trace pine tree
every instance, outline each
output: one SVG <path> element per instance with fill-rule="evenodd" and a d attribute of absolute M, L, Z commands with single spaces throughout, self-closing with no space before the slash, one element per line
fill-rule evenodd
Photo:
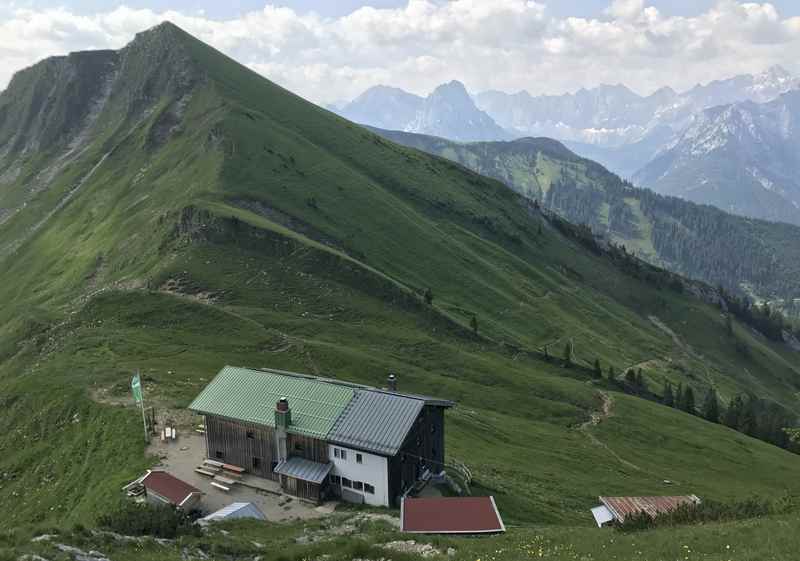
<path fill-rule="evenodd" d="M 628 384 L 633 387 L 637 386 L 636 385 L 636 375 L 634 370 L 632 369 L 628 369 L 625 374 L 625 379 Z"/>
<path fill-rule="evenodd" d="M 744 404 L 741 396 L 737 395 L 732 398 L 723 419 L 723 423 L 730 428 L 735 430 L 739 430 L 741 417 L 743 412 Z"/>
<path fill-rule="evenodd" d="M 613 365 L 610 365 L 609 368 L 608 374 L 608 378 L 610 381 L 614 381 L 616 377 L 616 375 L 615 370 Z"/>
<path fill-rule="evenodd" d="M 684 391 L 682 383 L 679 383 L 676 390 L 675 394 L 674 403 L 674 407 L 678 409 L 682 409 L 684 401 Z"/>
<path fill-rule="evenodd" d="M 733 329 L 732 318 L 730 313 L 729 312 L 726 316 L 726 330 L 728 334 L 729 335 L 733 335 Z"/>
<path fill-rule="evenodd" d="M 432 304 L 433 298 L 433 293 L 431 289 L 427 288 L 424 293 L 424 297 L 426 304 L 430 306 Z"/>
<path fill-rule="evenodd" d="M 662 404 L 666 406 L 673 407 L 675 403 L 675 399 L 671 384 L 669 381 L 665 381 L 665 383 L 662 398 Z"/>
<path fill-rule="evenodd" d="M 475 335 L 479 334 L 478 333 L 478 323 L 477 316 L 473 315 L 470 321 L 470 325 Z"/>
<path fill-rule="evenodd" d="M 598 378 L 602 378 L 602 369 L 601 364 L 599 358 L 597 358 L 594 363 L 594 377 L 600 379 Z"/>
<path fill-rule="evenodd" d="M 683 397 L 683 406 L 681 409 L 686 412 L 692 414 L 696 414 L 695 403 L 695 398 L 693 390 L 691 386 L 687 386 L 684 392 Z"/>
<path fill-rule="evenodd" d="M 571 340 L 568 340 L 565 345 L 564 352 L 564 362 L 566 366 L 571 366 L 573 361 L 573 345 Z"/>
<path fill-rule="evenodd" d="M 645 386 L 642 369 L 639 369 L 636 374 L 636 380 L 635 378 L 637 388 L 641 391 L 645 389 Z"/>
<path fill-rule="evenodd" d="M 704 401 L 702 409 L 702 416 L 707 420 L 714 423 L 718 423 L 720 417 L 719 406 L 716 393 L 713 388 L 709 388 Z"/>

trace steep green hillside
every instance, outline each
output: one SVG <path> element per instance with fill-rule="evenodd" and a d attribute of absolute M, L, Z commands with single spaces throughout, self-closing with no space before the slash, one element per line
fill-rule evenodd
<path fill-rule="evenodd" d="M 795 300 L 800 304 L 800 227 L 745 218 L 725 213 L 713 207 L 696 204 L 672 197 L 664 197 L 646 189 L 637 189 L 592 161 L 580 158 L 556 141 L 543 138 L 529 138 L 508 142 L 487 142 L 462 144 L 435 137 L 374 129 L 379 134 L 395 142 L 455 161 L 477 172 L 500 180 L 529 197 L 535 199 L 573 222 L 586 224 L 650 262 L 760 300 L 767 300 L 796 315 L 800 310 L 792 306 Z"/>
<path fill-rule="evenodd" d="M 460 403 L 447 420 L 447 456 L 471 466 L 476 492 L 495 494 L 508 524 L 590 524 L 587 510 L 600 494 L 696 493 L 719 499 L 800 491 L 798 456 L 726 428 L 621 392 L 619 382 L 593 379 L 590 367 L 596 358 L 620 372 L 632 365 L 643 369 L 648 387 L 657 393 L 666 380 L 693 386 L 700 396 L 711 386 L 725 399 L 747 391 L 800 413 L 800 354 L 765 340 L 734 321 L 732 335 L 718 307 L 676 289 L 673 276 L 590 248 L 505 185 L 448 162 L 393 143 L 298 98 L 166 23 L 109 57 L 106 90 L 91 99 L 91 118 L 44 132 L 52 102 L 36 104 L 38 66 L 19 74 L 0 97 L 5 116 L 29 111 L 31 127 L 11 129 L 0 146 L 4 221 L 0 227 L 0 503 L 13 505 L 5 517 L 9 527 L 90 525 L 119 500 L 119 487 L 149 464 L 127 389 L 130 372 L 141 368 L 150 402 L 161 408 L 181 410 L 223 364 L 273 366 L 380 384 L 388 371 L 398 372 L 403 388 L 450 397 Z M 574 345 L 575 364 L 567 368 L 558 360 L 568 340 Z M 90 65 L 91 53 L 44 63 Z M 56 139 L 26 149 L 22 138 Z M 69 104 L 60 90 L 47 94 L 57 103 Z M 434 294 L 432 306 L 420 296 L 428 288 Z M 1 538 L 15 547 L 18 533 Z M 469 330 L 475 316 L 479 333 Z"/>

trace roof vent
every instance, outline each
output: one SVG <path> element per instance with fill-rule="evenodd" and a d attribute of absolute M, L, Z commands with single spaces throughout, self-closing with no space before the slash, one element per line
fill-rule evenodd
<path fill-rule="evenodd" d="M 389 391 L 396 392 L 397 390 L 397 379 L 395 375 L 391 373 L 388 375 L 387 382 L 387 388 Z"/>

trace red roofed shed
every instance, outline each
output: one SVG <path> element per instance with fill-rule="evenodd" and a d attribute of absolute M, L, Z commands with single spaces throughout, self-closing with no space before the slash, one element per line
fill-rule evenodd
<path fill-rule="evenodd" d="M 505 528 L 495 503 L 493 497 L 449 497 L 445 498 L 407 498 L 403 500 L 401 507 L 401 531 L 415 533 L 447 533 L 462 534 L 495 533 L 504 532 Z"/>
<path fill-rule="evenodd" d="M 148 501 L 153 504 L 170 504 L 187 511 L 192 510 L 199 502 L 202 494 L 200 490 L 185 482 L 163 471 L 149 471 L 144 477 L 141 482 L 145 489 Z"/>

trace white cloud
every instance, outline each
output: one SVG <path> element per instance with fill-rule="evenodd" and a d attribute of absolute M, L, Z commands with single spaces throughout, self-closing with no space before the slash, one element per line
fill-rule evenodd
<path fill-rule="evenodd" d="M 409 0 L 404 7 L 392 9 L 362 8 L 340 18 L 325 18 L 270 5 L 226 21 L 212 20 L 200 12 L 136 10 L 122 6 L 91 15 L 79 15 L 65 8 L 43 10 L 7 9 L 0 24 L 0 88 L 5 87 L 13 72 L 45 57 L 80 49 L 119 48 L 131 40 L 135 33 L 167 19 L 280 84 L 314 101 L 325 102 L 351 98 L 373 84 L 385 83 L 423 94 L 447 79 L 462 79 L 471 90 L 496 89 L 557 93 L 604 83 L 622 82 L 644 93 L 666 84 L 678 89 L 743 72 L 755 72 L 777 63 L 800 71 L 795 53 L 800 52 L 800 18 L 783 18 L 772 4 L 721 0 L 708 11 L 692 17 L 665 16 L 644 0 L 611 0 L 601 19 L 552 17 L 543 0 Z"/>

